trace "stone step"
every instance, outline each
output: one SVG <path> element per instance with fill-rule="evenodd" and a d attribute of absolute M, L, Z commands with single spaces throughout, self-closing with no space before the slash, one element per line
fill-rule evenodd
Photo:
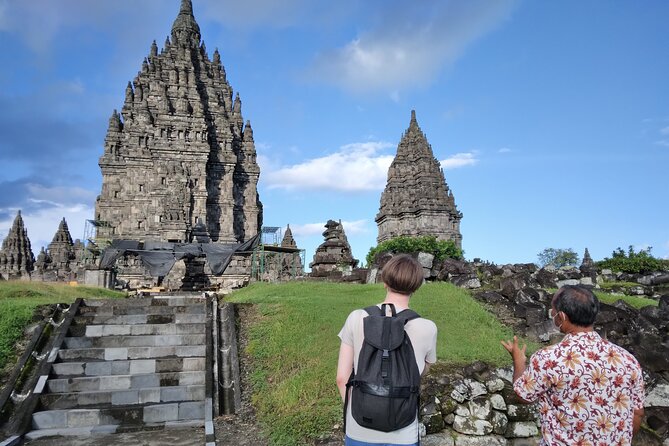
<path fill-rule="evenodd" d="M 184 371 L 205 371 L 205 357 L 190 357 L 186 358 L 147 359 L 106 361 L 70 362 L 54 363 L 51 368 L 51 376 L 54 378 L 68 378 L 88 376 L 123 375 L 130 375 L 148 373 L 179 372 Z"/>
<path fill-rule="evenodd" d="M 105 306 L 81 306 L 78 314 L 83 316 L 92 315 L 147 315 L 170 314 L 178 314 L 182 313 L 189 314 L 205 314 L 205 305 L 199 304 L 197 305 L 175 306 L 150 306 L 146 307 L 140 306 L 115 306 L 111 305 Z"/>
<path fill-rule="evenodd" d="M 95 444 L 111 445 L 118 444 L 135 444 L 139 445 L 154 444 L 160 445 L 167 444 L 174 444 L 175 437 L 183 439 L 186 435 L 191 441 L 180 441 L 179 445 L 200 445 L 205 444 L 204 432 L 192 429 L 203 426 L 203 420 L 186 420 L 161 423 L 151 423 L 151 425 L 104 425 L 73 428 L 59 428 L 34 430 L 24 434 L 24 439 L 33 441 L 50 437 L 59 437 L 56 442 L 60 446 L 81 446 L 90 436 L 96 436 Z M 49 438 L 50 443 L 39 442 L 39 444 L 54 444 L 53 438 Z M 118 438 L 114 437 L 116 433 L 123 436 Z M 176 431 L 187 432 L 182 435 Z M 84 437 L 84 439 L 73 437 Z"/>
<path fill-rule="evenodd" d="M 114 306 L 118 307 L 125 306 L 137 306 L 141 307 L 156 306 L 177 306 L 198 305 L 202 305 L 207 301 L 203 298 L 199 297 L 181 297 L 176 296 L 172 297 L 133 298 L 119 299 L 84 299 L 84 305 L 88 307 L 96 306 L 97 307 Z"/>
<path fill-rule="evenodd" d="M 43 394 L 39 399 L 44 409 L 53 410 L 94 407 L 99 409 L 108 407 L 144 404 L 190 401 L 205 401 L 205 385 L 189 385 L 184 386 L 151 387 L 129 390 L 112 390 L 90 391 L 71 393 L 51 393 Z"/>
<path fill-rule="evenodd" d="M 32 429 L 90 428 L 96 426 L 130 426 L 160 424 L 179 421 L 196 420 L 204 421 L 204 401 L 188 401 L 144 406 L 133 405 L 112 407 L 99 409 L 69 409 L 40 411 L 32 414 Z"/>
<path fill-rule="evenodd" d="M 206 349 L 204 343 L 200 345 L 184 345 L 152 347 L 134 347 L 82 348 L 60 349 L 58 353 L 58 360 L 65 362 L 69 362 L 73 361 L 78 362 L 96 360 L 110 361 L 121 360 L 172 358 L 201 357 L 206 356 Z"/>
<path fill-rule="evenodd" d="M 86 313 L 88 314 L 75 317 L 71 326 L 108 324 L 115 325 L 159 324 L 164 324 L 203 323 L 205 319 L 204 313 L 179 313 L 157 314 L 114 315 L 112 314 L 106 315 L 102 315 L 95 313 Z"/>
<path fill-rule="evenodd" d="M 123 347 L 127 348 L 132 347 L 150 347 L 173 346 L 180 346 L 184 345 L 188 346 L 205 345 L 205 334 L 191 334 L 187 335 L 160 335 L 117 336 L 91 337 L 65 337 L 62 345 L 67 349 L 98 348 Z"/>
<path fill-rule="evenodd" d="M 201 385 L 205 384 L 205 371 L 190 371 L 188 372 L 171 372 L 130 375 L 93 376 L 85 377 L 47 379 L 46 386 L 48 392 L 58 393 L 97 391 L 118 390 L 137 390 L 145 388 L 158 387 Z"/>
<path fill-rule="evenodd" d="M 97 337 L 112 336 L 120 336 L 173 335 L 196 334 L 205 334 L 205 323 L 192 323 L 188 324 L 184 323 L 176 324 L 171 323 L 169 324 L 152 324 L 132 325 L 110 324 L 97 325 L 95 324 L 74 326 L 70 328 L 68 334 L 72 337 L 80 337 L 84 336 L 93 338 Z"/>

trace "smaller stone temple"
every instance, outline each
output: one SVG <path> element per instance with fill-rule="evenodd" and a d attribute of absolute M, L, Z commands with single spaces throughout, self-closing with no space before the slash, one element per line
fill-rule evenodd
<path fill-rule="evenodd" d="M 3 242 L 0 251 L 0 279 L 9 280 L 29 280 L 34 267 L 35 261 L 30 242 L 20 211 L 18 211 L 17 215 L 9 232 Z"/>
<path fill-rule="evenodd" d="M 415 111 L 412 110 L 409 128 L 403 135 L 397 149 L 397 153 L 388 171 L 388 180 L 380 201 L 380 208 L 375 220 L 378 227 L 377 243 L 399 236 L 436 236 L 438 240 L 453 240 L 457 247 L 461 248 L 462 236 L 460 232 L 460 222 L 463 214 L 457 210 L 453 194 L 445 180 L 439 161 L 435 158 L 430 144 L 417 123 Z"/>
<path fill-rule="evenodd" d="M 75 281 L 83 273 L 81 261 L 83 257 L 84 247 L 83 243 L 79 239 L 73 242 L 66 219 L 63 217 L 51 242 L 48 246 L 46 250 L 42 247 L 35 263 L 35 270 L 33 274 L 33 280 L 56 281 Z"/>
<path fill-rule="evenodd" d="M 298 247 L 289 225 L 288 224 L 281 243 L 281 247 L 296 251 L 289 256 L 283 257 L 281 268 L 282 276 L 293 277 L 303 275 L 303 268 L 301 256 L 301 252 L 298 251 Z"/>
<path fill-rule="evenodd" d="M 326 277 L 332 275 L 349 275 L 358 264 L 358 260 L 353 258 L 350 246 L 344 231 L 341 221 L 328 220 L 325 226 L 326 230 L 322 233 L 325 240 L 316 250 L 313 260 L 310 264 L 311 272 L 311 277 Z"/>

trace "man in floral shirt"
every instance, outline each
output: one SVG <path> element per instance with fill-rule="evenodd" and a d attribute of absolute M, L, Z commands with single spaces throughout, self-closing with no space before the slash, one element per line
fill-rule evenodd
<path fill-rule="evenodd" d="M 606 446 L 631 445 L 632 437 L 639 429 L 644 413 L 644 386 L 641 369 L 637 361 L 629 352 L 601 338 L 592 328 L 600 307 L 598 300 L 591 290 L 578 286 L 564 286 L 557 291 L 553 297 L 550 315 L 558 329 L 566 335 L 560 343 L 540 350 L 531 356 L 529 367 L 526 366 L 525 345 L 519 347 L 517 337 L 502 343 L 512 356 L 514 364 L 514 389 L 518 396 L 527 402 L 538 401 L 541 418 L 542 446 Z"/>

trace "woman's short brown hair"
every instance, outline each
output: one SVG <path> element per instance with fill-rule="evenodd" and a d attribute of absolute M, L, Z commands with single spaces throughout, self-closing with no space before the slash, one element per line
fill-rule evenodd
<path fill-rule="evenodd" d="M 410 295 L 416 291 L 423 283 L 423 269 L 419 262 L 407 254 L 400 254 L 394 256 L 387 262 L 383 268 L 381 275 L 382 280 L 391 290 L 404 295 Z"/>

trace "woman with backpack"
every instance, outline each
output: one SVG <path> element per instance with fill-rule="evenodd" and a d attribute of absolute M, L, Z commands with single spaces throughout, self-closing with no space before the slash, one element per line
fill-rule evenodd
<path fill-rule="evenodd" d="M 387 262 L 381 273 L 387 295 L 381 304 L 351 312 L 339 334 L 341 341 L 337 373 L 337 384 L 344 403 L 345 446 L 371 446 L 418 445 L 420 440 L 418 422 L 420 377 L 436 359 L 437 327 L 432 321 L 422 318 L 409 308 L 410 296 L 423 284 L 423 267 L 411 256 L 402 254 L 395 256 Z"/>

